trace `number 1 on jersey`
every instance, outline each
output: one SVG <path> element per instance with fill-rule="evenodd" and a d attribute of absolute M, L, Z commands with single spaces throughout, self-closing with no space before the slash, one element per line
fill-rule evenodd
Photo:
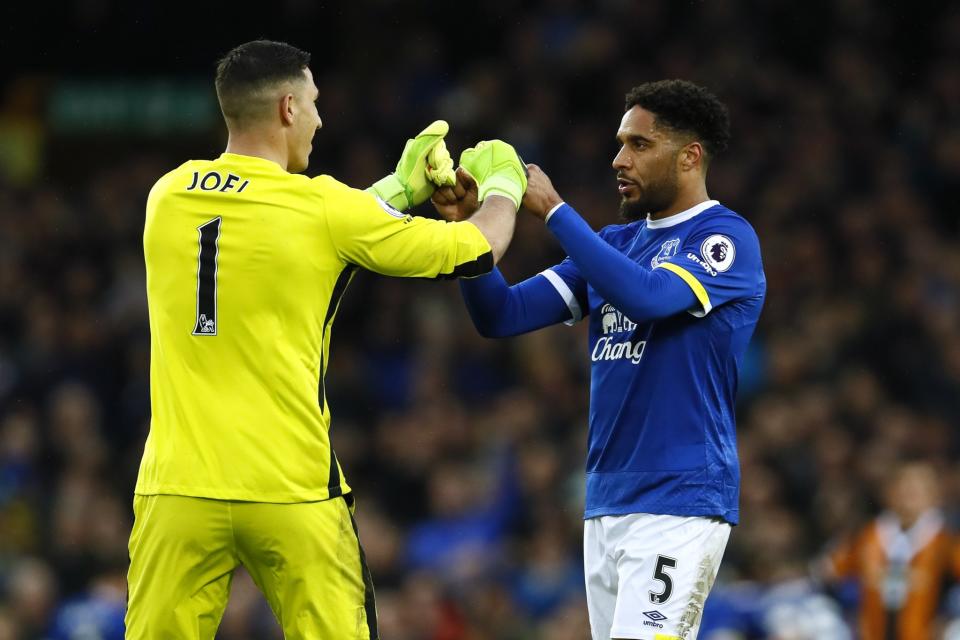
<path fill-rule="evenodd" d="M 193 335 L 213 336 L 217 335 L 217 275 L 218 243 L 221 225 L 221 217 L 217 217 L 198 227 L 199 237 L 198 272 L 196 318 Z"/>

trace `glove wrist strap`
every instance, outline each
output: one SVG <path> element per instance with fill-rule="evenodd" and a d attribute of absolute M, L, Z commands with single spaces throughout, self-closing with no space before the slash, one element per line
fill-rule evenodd
<path fill-rule="evenodd" d="M 373 193 L 399 211 L 405 211 L 411 207 L 403 183 L 399 180 L 395 174 L 391 173 L 377 181 L 366 190 Z"/>
<path fill-rule="evenodd" d="M 506 197 L 513 201 L 517 208 L 519 209 L 523 193 L 523 189 L 520 184 L 505 176 L 491 175 L 479 187 L 478 197 L 481 201 L 488 195 L 492 194 L 499 195 Z"/>

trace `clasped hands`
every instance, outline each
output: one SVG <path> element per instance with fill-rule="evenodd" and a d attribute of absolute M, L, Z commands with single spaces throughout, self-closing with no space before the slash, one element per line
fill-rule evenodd
<path fill-rule="evenodd" d="M 429 197 L 440 216 L 449 221 L 466 220 L 476 212 L 487 197 L 498 196 L 510 199 L 518 210 L 522 206 L 541 219 L 561 200 L 548 177 L 537 165 L 524 163 L 511 145 L 501 140 L 482 141 L 461 153 L 459 165 L 456 169 L 443 139 L 450 128 L 445 121 L 439 120 L 432 123 L 416 137 L 407 141 L 395 171 L 373 185 L 369 190 L 396 208 L 402 210 L 421 203 Z"/>

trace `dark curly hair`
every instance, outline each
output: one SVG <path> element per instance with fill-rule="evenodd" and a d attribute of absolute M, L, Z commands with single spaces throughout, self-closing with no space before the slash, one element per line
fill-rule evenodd
<path fill-rule="evenodd" d="M 626 95 L 625 110 L 629 111 L 633 106 L 638 106 L 654 114 L 658 125 L 677 132 L 688 134 L 702 143 L 709 158 L 721 153 L 728 147 L 731 136 L 728 110 L 720 100 L 705 88 L 685 80 L 673 79 L 646 83 L 633 88 Z"/>
<path fill-rule="evenodd" d="M 310 54 L 286 43 L 260 39 L 242 44 L 229 51 L 218 61 L 215 84 L 222 111 L 228 120 L 241 121 L 257 117 L 263 109 L 263 90 L 274 84 L 287 81 L 300 81 L 303 77 L 303 71 L 309 64 Z"/>

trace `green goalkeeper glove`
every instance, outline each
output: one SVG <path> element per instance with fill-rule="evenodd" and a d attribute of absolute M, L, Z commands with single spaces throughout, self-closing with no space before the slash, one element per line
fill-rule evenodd
<path fill-rule="evenodd" d="M 519 209 L 527 184 L 527 173 L 525 165 L 513 147 L 508 143 L 498 140 L 480 141 L 475 147 L 464 150 L 460 158 L 460 165 L 476 179 L 479 185 L 478 200 L 483 201 L 487 195 L 494 194 L 510 198 Z"/>
<path fill-rule="evenodd" d="M 449 129 L 448 122 L 441 120 L 436 120 L 412 139 L 408 139 L 394 172 L 373 184 L 367 191 L 376 195 L 396 209 L 404 211 L 427 200 L 438 186 L 453 186 L 456 182 L 453 162 L 443 140 Z"/>

